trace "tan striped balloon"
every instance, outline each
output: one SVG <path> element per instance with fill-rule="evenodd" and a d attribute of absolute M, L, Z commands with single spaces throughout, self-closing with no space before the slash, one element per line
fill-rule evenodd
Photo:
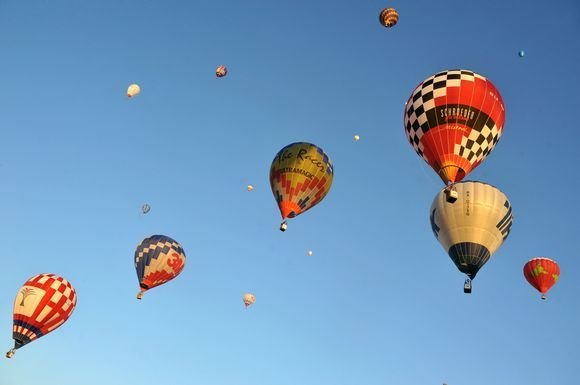
<path fill-rule="evenodd" d="M 381 12 L 379 16 L 379 20 L 382 25 L 388 28 L 390 28 L 397 24 L 397 23 L 399 19 L 399 15 L 397 11 L 393 8 L 386 8 L 381 11 Z"/>
<path fill-rule="evenodd" d="M 485 183 L 473 181 L 454 183 L 454 188 L 458 194 L 458 200 L 454 203 L 448 202 L 444 190 L 438 193 L 433 202 L 430 211 L 430 219 L 433 232 L 437 239 L 461 272 L 466 274 L 473 279 L 479 270 L 499 248 L 510 232 L 512 223 L 512 210 L 511 205 L 506 195 L 495 187 Z"/>

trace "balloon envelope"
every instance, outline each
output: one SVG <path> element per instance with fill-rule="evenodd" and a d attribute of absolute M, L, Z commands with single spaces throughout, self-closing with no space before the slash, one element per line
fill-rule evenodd
<path fill-rule="evenodd" d="M 488 79 L 472 71 L 459 69 L 440 72 L 425 79 L 412 93 L 406 104 L 404 118 L 405 133 L 411 146 L 438 174 L 446 184 L 460 181 L 481 163 L 493 149 L 500 138 L 504 127 L 505 109 L 500 93 Z"/>
<path fill-rule="evenodd" d="M 481 268 L 497 250 L 508 236 L 512 225 L 512 209 L 511 204 L 506 195 L 498 189 L 486 183 L 471 181 L 456 183 L 454 187 L 458 193 L 458 200 L 454 203 L 448 203 L 444 190 L 438 193 L 433 202 L 430 211 L 430 220 L 433 233 L 444 249 L 460 271 L 473 279 Z"/>
<path fill-rule="evenodd" d="M 14 349 L 7 353 L 8 358 L 12 356 L 15 350 L 51 332 L 61 326 L 70 316 L 74 310 L 77 300 L 76 293 L 72 285 L 65 279 L 54 274 L 39 274 L 29 279 L 19 290 L 14 303 L 13 329 Z"/>
<path fill-rule="evenodd" d="M 390 28 L 397 24 L 399 17 L 399 15 L 397 11 L 393 8 L 386 8 L 381 11 L 381 12 L 379 16 L 379 20 L 382 25 L 388 28 Z"/>
<path fill-rule="evenodd" d="M 246 308 L 251 305 L 255 302 L 255 297 L 253 294 L 249 293 L 245 293 L 243 297 L 243 301 Z"/>
<path fill-rule="evenodd" d="M 131 84 L 128 88 L 127 91 L 127 95 L 129 98 L 133 97 L 137 95 L 141 92 L 141 89 L 139 85 L 135 84 Z"/>
<path fill-rule="evenodd" d="M 216 68 L 216 77 L 220 78 L 226 76 L 228 72 L 227 66 L 221 65 Z"/>
<path fill-rule="evenodd" d="M 552 259 L 541 257 L 531 259 L 531 260 L 526 263 L 523 269 L 524 276 L 528 282 L 542 294 L 542 298 L 545 299 L 545 295 L 550 288 L 558 281 L 560 274 L 560 269 L 558 263 Z"/>
<path fill-rule="evenodd" d="M 135 266 L 141 290 L 137 298 L 141 298 L 142 294 L 146 291 L 152 288 L 163 284 L 171 280 L 181 273 L 184 267 L 186 257 L 183 249 L 180 244 L 171 238 L 163 235 L 154 235 L 144 239 L 137 247 L 135 253 Z"/>
<path fill-rule="evenodd" d="M 145 215 L 146 214 L 150 211 L 151 208 L 150 205 L 146 204 L 145 204 L 143 205 L 142 206 L 142 211 Z"/>
<path fill-rule="evenodd" d="M 333 166 L 327 154 L 319 147 L 313 144 L 304 142 L 297 142 L 282 148 L 275 157 L 271 165 L 270 174 L 270 182 L 273 193 L 280 210 L 283 219 L 296 217 L 319 203 L 329 192 L 333 179 Z"/>

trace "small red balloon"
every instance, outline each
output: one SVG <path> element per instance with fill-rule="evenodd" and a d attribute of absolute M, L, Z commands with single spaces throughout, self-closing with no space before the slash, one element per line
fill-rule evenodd
<path fill-rule="evenodd" d="M 526 263 L 523 269 L 524 275 L 527 281 L 542 294 L 542 299 L 545 299 L 545 295 L 550 288 L 558 281 L 560 274 L 560 269 L 558 263 L 551 259 L 542 257 L 532 259 Z"/>

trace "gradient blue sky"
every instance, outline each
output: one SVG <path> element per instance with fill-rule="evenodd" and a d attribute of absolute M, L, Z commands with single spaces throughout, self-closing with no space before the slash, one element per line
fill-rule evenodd
<path fill-rule="evenodd" d="M 577 192 L 580 188 L 579 79 L 580 4 L 575 0 L 541 1 L 265 1 L 0 0 L 0 261 L 0 333 L 5 351 L 11 348 L 12 303 L 19 287 L 32 275 L 49 271 L 68 278 L 78 291 L 78 307 L 65 325 L 0 362 L 0 385 L 56 384 L 61 385 L 426 385 L 577 385 L 580 335 Z M 514 208 L 514 225 L 509 238 L 477 276 L 471 296 L 462 294 L 463 278 L 431 233 L 428 210 L 442 183 L 407 143 L 403 129 L 403 105 L 416 85 L 428 76 L 449 67 L 471 69 L 489 78 L 502 93 L 506 109 L 505 133 L 488 159 L 469 177 L 496 185 L 509 196 Z M 279 214 L 268 183 L 269 164 L 279 149 L 293 141 L 309 141 L 323 147 L 335 165 L 334 185 L 323 203 L 292 221 L 286 234 L 279 231 Z M 132 253 L 141 239 L 160 232 L 181 241 L 188 257 L 185 269 L 177 279 L 150 292 L 140 303 Z M 523 278 L 522 265 L 534 256 L 549 256 L 559 261 L 563 275 L 544 302 Z M 389 5 L 399 9 L 400 23 L 389 31 L 378 24 L 378 12 Z M 128 101 L 125 88 L 134 81 L 142 85 L 142 94 Z M 258 297 L 254 306 L 245 311 L 240 297 L 248 290 Z M 214 68 L 223 63 L 231 70 L 225 79 L 215 79 Z M 153 206 L 147 217 L 139 212 L 143 202 Z"/>

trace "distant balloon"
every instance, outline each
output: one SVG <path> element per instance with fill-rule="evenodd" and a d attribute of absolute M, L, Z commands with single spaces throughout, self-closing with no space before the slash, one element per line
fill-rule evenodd
<path fill-rule="evenodd" d="M 247 186 L 247 190 L 250 191 L 252 191 L 254 189 L 253 184 L 252 186 L 251 184 Z"/>
<path fill-rule="evenodd" d="M 430 76 L 418 85 L 412 93 L 405 107 L 404 120 L 405 132 L 410 144 L 419 156 L 432 167 L 446 185 L 459 182 L 482 162 L 494 148 L 502 135 L 505 117 L 505 109 L 500 93 L 487 78 L 468 70 L 457 69 L 443 71 Z"/>
<path fill-rule="evenodd" d="M 498 189 L 488 184 L 474 181 L 456 182 L 455 187 L 458 194 L 458 201 L 455 205 L 448 202 L 443 189 L 435 198 L 430 209 L 430 220 L 433 233 L 444 249 L 460 271 L 472 279 L 503 243 L 508 236 L 512 226 L 512 209 L 511 204 L 505 194 Z"/>
<path fill-rule="evenodd" d="M 355 141 L 359 141 L 360 140 L 360 136 L 358 135 L 354 135 L 354 139 Z"/>
<path fill-rule="evenodd" d="M 141 289 L 137 296 L 138 300 L 142 298 L 143 293 L 150 289 L 163 284 L 171 280 L 181 273 L 184 267 L 186 258 L 184 251 L 180 244 L 171 238 L 163 235 L 154 235 L 143 240 L 137 247 L 135 254 L 135 266 Z"/>
<path fill-rule="evenodd" d="M 131 84 L 128 88 L 127 91 L 127 95 L 129 98 L 133 97 L 137 95 L 141 92 L 141 89 L 139 85 L 135 84 Z"/>
<path fill-rule="evenodd" d="M 226 76 L 228 72 L 227 66 L 221 65 L 220 66 L 216 68 L 216 77 L 220 78 Z"/>
<path fill-rule="evenodd" d="M 283 220 L 280 230 L 285 232 L 287 225 L 287 219 L 296 217 L 319 203 L 329 192 L 333 179 L 333 166 L 328 156 L 322 149 L 313 144 L 304 142 L 297 142 L 286 146 L 279 151 L 272 162 L 270 170 L 270 184 Z"/>
<path fill-rule="evenodd" d="M 560 274 L 560 269 L 558 263 L 551 259 L 539 257 L 541 258 L 534 258 L 526 263 L 523 270 L 526 280 L 543 295 L 541 298 L 545 300 L 547 291 L 558 281 Z"/>
<path fill-rule="evenodd" d="M 313 251 L 311 250 L 309 250 L 307 254 L 309 255 L 307 256 L 312 256 L 313 255 Z"/>
<path fill-rule="evenodd" d="M 61 326 L 71 315 L 76 305 L 77 299 L 75 290 L 67 280 L 54 274 L 40 274 L 29 279 L 19 290 L 14 303 L 13 330 L 14 347 L 6 354 L 6 358 L 11 358 L 17 349 L 51 332 Z"/>
<path fill-rule="evenodd" d="M 381 11 L 381 12 L 379 16 L 379 20 L 382 25 L 388 28 L 390 28 L 397 24 L 399 17 L 399 15 L 397 11 L 393 8 L 386 8 Z"/>
<path fill-rule="evenodd" d="M 256 299 L 254 295 L 250 293 L 245 293 L 243 297 L 243 301 L 246 308 L 250 306 L 254 303 Z"/>
<path fill-rule="evenodd" d="M 521 49 L 518 53 L 519 57 L 523 57 L 525 56 L 525 52 L 522 50 Z"/>
<path fill-rule="evenodd" d="M 151 209 L 150 205 L 146 204 L 145 204 L 143 205 L 142 206 L 142 210 L 143 214 L 147 214 L 150 210 Z"/>

